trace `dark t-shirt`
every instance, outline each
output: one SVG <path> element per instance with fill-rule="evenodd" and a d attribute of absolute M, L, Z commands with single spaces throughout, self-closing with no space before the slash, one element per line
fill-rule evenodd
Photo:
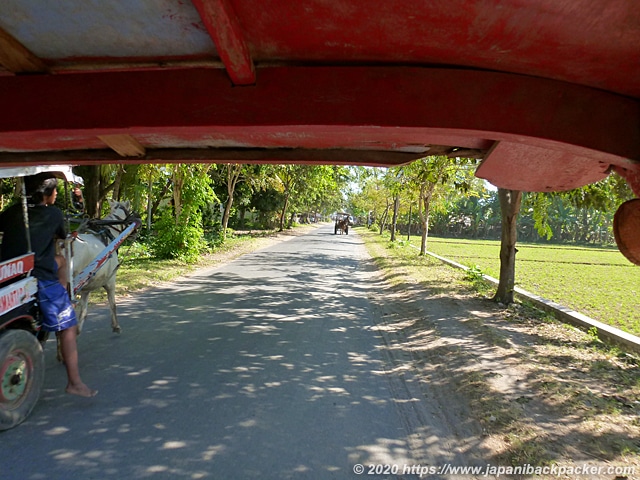
<path fill-rule="evenodd" d="M 64 220 L 62 211 L 54 206 L 37 205 L 28 207 L 31 243 L 32 249 L 35 254 L 35 264 L 33 274 L 36 278 L 44 280 L 54 280 L 58 278 L 55 260 L 55 238 L 63 239 L 66 235 Z M 15 204 L 0 213 L 0 229 L 3 233 L 2 245 L 0 249 L 0 260 L 4 261 L 27 253 L 27 244 L 21 204 Z"/>

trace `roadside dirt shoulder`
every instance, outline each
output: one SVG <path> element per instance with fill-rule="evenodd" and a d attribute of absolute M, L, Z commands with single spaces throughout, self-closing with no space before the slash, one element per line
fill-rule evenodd
<path fill-rule="evenodd" d="M 459 437 L 459 456 L 475 464 L 480 456 L 487 464 L 513 467 L 531 465 L 556 474 L 535 476 L 541 478 L 640 479 L 640 369 L 637 360 L 617 350 L 605 347 L 596 339 L 572 327 L 557 322 L 521 305 L 503 309 L 476 294 L 445 293 L 413 280 L 404 269 L 405 281 L 377 290 L 376 299 L 380 310 L 378 328 L 385 337 L 396 361 L 404 359 L 404 365 L 418 381 L 424 400 L 458 423 L 454 430 Z M 532 478 L 528 475 L 517 475 L 510 478 Z"/>

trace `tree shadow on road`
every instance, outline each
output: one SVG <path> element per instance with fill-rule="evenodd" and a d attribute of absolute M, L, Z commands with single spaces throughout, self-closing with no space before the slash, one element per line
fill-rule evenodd
<path fill-rule="evenodd" d="M 637 392 L 638 367 L 582 346 L 583 337 L 562 337 L 550 321 L 543 330 L 523 313 L 498 311 L 494 305 L 461 292 L 448 296 L 441 281 L 421 284 L 410 280 L 405 271 L 394 273 L 407 281 L 392 287 L 365 253 L 349 250 L 358 244 L 357 236 L 336 236 L 330 244 L 321 231 L 307 236 L 303 249 L 291 252 L 284 245 L 246 255 L 225 266 L 201 271 L 120 303 L 122 335 L 111 335 L 107 309 L 94 310 L 79 341 L 83 377 L 101 393 L 91 400 L 64 395 L 65 370 L 54 362 L 54 349 L 47 348 L 46 389 L 31 418 L 18 428 L 1 434 L 5 451 L 18 451 L 28 444 L 31 462 L 17 462 L 5 455 L 0 460 L 3 479 L 132 478 L 278 478 L 355 478 L 354 466 L 395 465 L 399 468 L 375 478 L 419 478 L 404 466 L 459 467 L 532 463 L 538 465 L 583 461 L 618 466 L 637 453 L 637 408 L 630 393 Z M 582 409 L 588 391 L 602 393 L 607 405 L 620 401 L 612 395 L 624 396 L 633 405 L 604 413 L 619 416 L 608 424 L 598 401 Z M 429 479 L 473 478 L 462 474 L 455 476 L 436 471 Z M 625 371 L 624 391 L 607 389 L 620 379 Z M 577 350 L 585 355 L 581 362 L 575 362 Z M 628 429 L 615 429 L 628 419 Z M 565 384 L 580 386 L 564 392 Z"/>

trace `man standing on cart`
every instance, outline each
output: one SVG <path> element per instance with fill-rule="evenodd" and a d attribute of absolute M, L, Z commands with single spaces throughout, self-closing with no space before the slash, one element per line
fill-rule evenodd
<path fill-rule="evenodd" d="M 77 346 L 77 319 L 66 288 L 66 271 L 64 258 L 56 255 L 55 249 L 56 239 L 64 239 L 66 235 L 62 211 L 53 205 L 57 195 L 57 180 L 51 173 L 43 173 L 24 178 L 27 195 L 30 199 L 28 211 L 29 215 L 29 226 L 32 249 L 35 255 L 33 275 L 38 279 L 38 303 L 43 316 L 42 329 L 48 332 L 55 332 L 60 338 L 62 352 L 68 376 L 67 393 L 87 397 L 95 396 L 98 392 L 85 385 L 80 377 Z M 26 232 L 21 206 L 17 203 L 0 214 L 0 229 L 3 233 L 1 260 L 12 258 L 27 253 Z"/>

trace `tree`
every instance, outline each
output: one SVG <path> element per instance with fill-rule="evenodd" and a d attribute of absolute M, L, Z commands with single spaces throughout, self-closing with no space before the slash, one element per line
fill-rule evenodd
<path fill-rule="evenodd" d="M 191 164 L 174 164 L 169 167 L 172 180 L 172 203 L 164 207 L 155 228 L 157 233 L 152 242 L 152 249 L 158 258 L 176 258 L 189 262 L 195 261 L 206 246 L 202 221 L 204 208 L 216 198 L 211 186 L 208 171 L 211 165 Z"/>
<path fill-rule="evenodd" d="M 633 193 L 623 178 L 617 175 L 609 175 L 606 179 L 580 188 L 567 191 L 544 193 L 530 193 L 526 195 L 525 200 L 534 219 L 536 229 L 540 236 L 544 236 L 548 239 L 555 237 L 565 241 L 587 242 L 592 240 L 602 238 L 602 229 L 611 229 L 612 221 L 612 216 L 603 214 L 613 213 L 618 206 L 625 201 L 633 198 Z"/>
<path fill-rule="evenodd" d="M 91 218 L 99 218 L 102 210 L 102 204 L 115 185 L 115 178 L 112 178 L 112 173 L 117 169 L 117 165 L 88 165 L 75 167 L 76 173 L 84 179 L 84 192 L 83 192 L 86 214 Z"/>
<path fill-rule="evenodd" d="M 398 215 L 400 207 L 400 197 L 401 193 L 406 186 L 407 181 L 404 167 L 393 167 L 388 169 L 386 174 L 384 177 L 384 183 L 389 192 L 391 198 L 387 200 L 387 207 L 385 211 L 385 221 L 390 207 L 393 206 L 392 219 L 390 231 L 391 234 L 390 239 L 393 243 L 396 239 L 396 232 Z M 384 227 L 384 221 L 382 226 Z"/>
<path fill-rule="evenodd" d="M 395 242 L 396 238 L 397 221 L 398 217 L 398 213 L 400 206 L 400 192 L 396 192 L 393 203 L 393 211 L 390 241 Z"/>
<path fill-rule="evenodd" d="M 301 182 L 304 174 L 304 170 L 302 165 L 278 165 L 274 167 L 274 178 L 279 187 L 283 195 L 283 205 L 280 213 L 279 226 L 279 231 L 284 231 L 284 223 L 291 196 L 295 193 L 296 189 Z"/>
<path fill-rule="evenodd" d="M 243 164 L 225 164 L 218 167 L 218 178 L 222 179 L 222 183 L 226 185 L 227 201 L 225 202 L 225 206 L 221 224 L 222 228 L 222 240 L 226 239 L 227 230 L 236 187 L 241 178 L 243 172 L 244 166 Z"/>
<path fill-rule="evenodd" d="M 381 235 L 385 227 L 389 209 L 392 203 L 392 194 L 389 188 L 390 178 L 386 178 L 391 175 L 388 169 L 369 167 L 358 167 L 354 169 L 354 176 L 357 182 L 358 189 L 352 189 L 349 194 L 349 207 L 355 216 L 365 217 L 371 221 L 371 226 L 376 225 Z"/>
<path fill-rule="evenodd" d="M 115 165 L 115 177 L 113 181 L 112 194 L 112 198 L 115 200 L 121 200 L 121 190 L 123 179 L 126 173 L 125 165 L 121 164 Z M 138 166 L 133 166 L 132 169 L 133 170 Z"/>
<path fill-rule="evenodd" d="M 417 160 L 405 167 L 405 173 L 419 193 L 418 198 L 418 213 L 421 223 L 422 234 L 420 255 L 426 255 L 429 222 L 429 218 L 434 197 L 439 189 L 444 190 L 452 188 L 469 191 L 473 174 L 471 170 L 465 167 L 473 164 L 473 160 L 461 158 L 451 158 L 444 156 L 433 156 Z"/>
<path fill-rule="evenodd" d="M 344 200 L 335 196 L 335 192 L 340 191 L 340 187 L 344 185 L 347 177 L 345 168 L 325 165 L 277 165 L 273 167 L 273 182 L 284 197 L 280 214 L 279 227 L 280 231 L 284 230 L 286 216 L 291 206 L 292 213 L 289 223 L 298 209 L 308 209 L 320 204 L 322 198 L 333 198 L 332 205 L 338 203 L 342 204 Z"/>
<path fill-rule="evenodd" d="M 268 185 L 252 194 L 249 204 L 249 207 L 257 212 L 257 220 L 260 228 L 274 228 L 278 224 L 277 219 L 280 215 L 280 210 L 283 200 L 282 193 L 272 185 Z"/>
<path fill-rule="evenodd" d="M 146 215 L 146 222 L 147 232 L 151 231 L 154 218 L 157 211 L 161 203 L 169 193 L 172 185 L 171 179 L 165 167 L 159 165 L 147 164 L 142 164 L 137 172 L 138 176 L 135 184 L 134 205 L 134 210 L 139 211 L 142 206 L 142 199 L 146 197 L 145 207 Z"/>
<path fill-rule="evenodd" d="M 499 284 L 493 300 L 505 304 L 513 303 L 514 299 L 515 275 L 515 263 L 517 235 L 517 217 L 520 209 L 522 197 L 522 192 L 518 191 L 499 188 L 498 193 L 500 201 L 502 221 L 500 257 L 500 273 Z"/>
<path fill-rule="evenodd" d="M 322 210 L 326 215 L 337 210 L 345 210 L 345 198 L 343 195 L 349 180 L 349 172 L 347 168 L 341 166 L 329 165 L 317 165 L 308 167 L 304 181 L 304 188 L 301 188 L 293 199 L 292 207 L 295 211 L 304 215 L 314 214 Z M 290 215 L 290 221 L 294 218 Z"/>

